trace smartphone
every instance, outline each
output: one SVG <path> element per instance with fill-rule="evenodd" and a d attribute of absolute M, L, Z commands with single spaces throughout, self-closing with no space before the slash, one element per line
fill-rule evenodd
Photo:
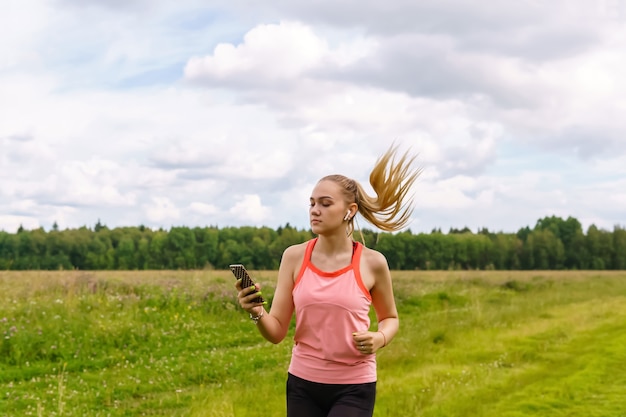
<path fill-rule="evenodd" d="M 236 278 L 242 280 L 242 288 L 246 288 L 255 285 L 244 266 L 241 264 L 233 264 L 229 266 L 232 272 Z M 258 303 L 264 303 L 265 301 L 262 296 L 260 296 L 253 300 L 253 302 Z"/>

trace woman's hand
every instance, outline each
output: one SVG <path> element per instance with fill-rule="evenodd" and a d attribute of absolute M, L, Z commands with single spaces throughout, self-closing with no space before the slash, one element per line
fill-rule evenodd
<path fill-rule="evenodd" d="M 352 333 L 354 343 L 358 351 L 363 354 L 372 354 L 384 346 L 385 343 L 384 338 L 381 332 L 361 331 Z"/>
<path fill-rule="evenodd" d="M 262 295 L 260 289 L 260 285 L 257 283 L 254 285 L 247 288 L 242 288 L 241 286 L 242 280 L 240 279 L 236 281 L 235 286 L 238 292 L 237 296 L 240 306 L 246 311 L 254 316 L 258 316 L 261 312 L 265 303 L 261 302 L 253 302 L 256 298 Z"/>

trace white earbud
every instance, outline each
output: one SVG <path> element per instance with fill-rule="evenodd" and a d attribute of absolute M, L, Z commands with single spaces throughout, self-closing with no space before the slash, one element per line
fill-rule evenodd
<path fill-rule="evenodd" d="M 350 214 L 351 214 L 350 210 L 348 210 L 345 217 L 344 218 L 345 222 L 346 221 L 350 219 Z"/>

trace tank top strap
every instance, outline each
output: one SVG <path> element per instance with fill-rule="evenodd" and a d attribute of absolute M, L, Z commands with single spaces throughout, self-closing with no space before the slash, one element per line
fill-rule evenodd
<path fill-rule="evenodd" d="M 361 273 L 360 266 L 361 255 L 363 250 L 363 245 L 359 242 L 354 241 L 355 248 L 354 246 L 354 252 L 352 262 L 352 268 L 354 272 L 355 279 L 357 284 L 366 297 L 371 301 L 371 295 L 369 291 L 365 285 L 362 279 Z"/>
<path fill-rule="evenodd" d="M 317 237 L 308 241 L 302 263 L 294 284 L 294 289 L 298 285 L 306 269 L 310 262 L 312 254 L 313 249 L 316 243 L 318 238 Z"/>
<path fill-rule="evenodd" d="M 353 246 L 352 259 L 351 264 L 352 262 L 353 266 L 357 267 L 360 260 L 361 253 L 363 248 L 363 246 L 360 242 L 354 241 L 353 242 Z"/>

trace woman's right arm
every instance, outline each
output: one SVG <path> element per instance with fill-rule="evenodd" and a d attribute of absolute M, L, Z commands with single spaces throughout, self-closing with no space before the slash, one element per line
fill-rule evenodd
<path fill-rule="evenodd" d="M 294 279 L 299 269 L 304 253 L 301 245 L 294 245 L 285 250 L 282 257 L 279 269 L 276 289 L 269 314 L 262 306 L 252 302 L 256 297 L 257 290 L 253 289 L 242 289 L 238 286 L 238 299 L 242 308 L 254 316 L 262 315 L 257 324 L 258 329 L 265 339 L 275 344 L 280 343 L 285 337 L 288 332 L 294 309 L 292 293 L 294 283 Z"/>

